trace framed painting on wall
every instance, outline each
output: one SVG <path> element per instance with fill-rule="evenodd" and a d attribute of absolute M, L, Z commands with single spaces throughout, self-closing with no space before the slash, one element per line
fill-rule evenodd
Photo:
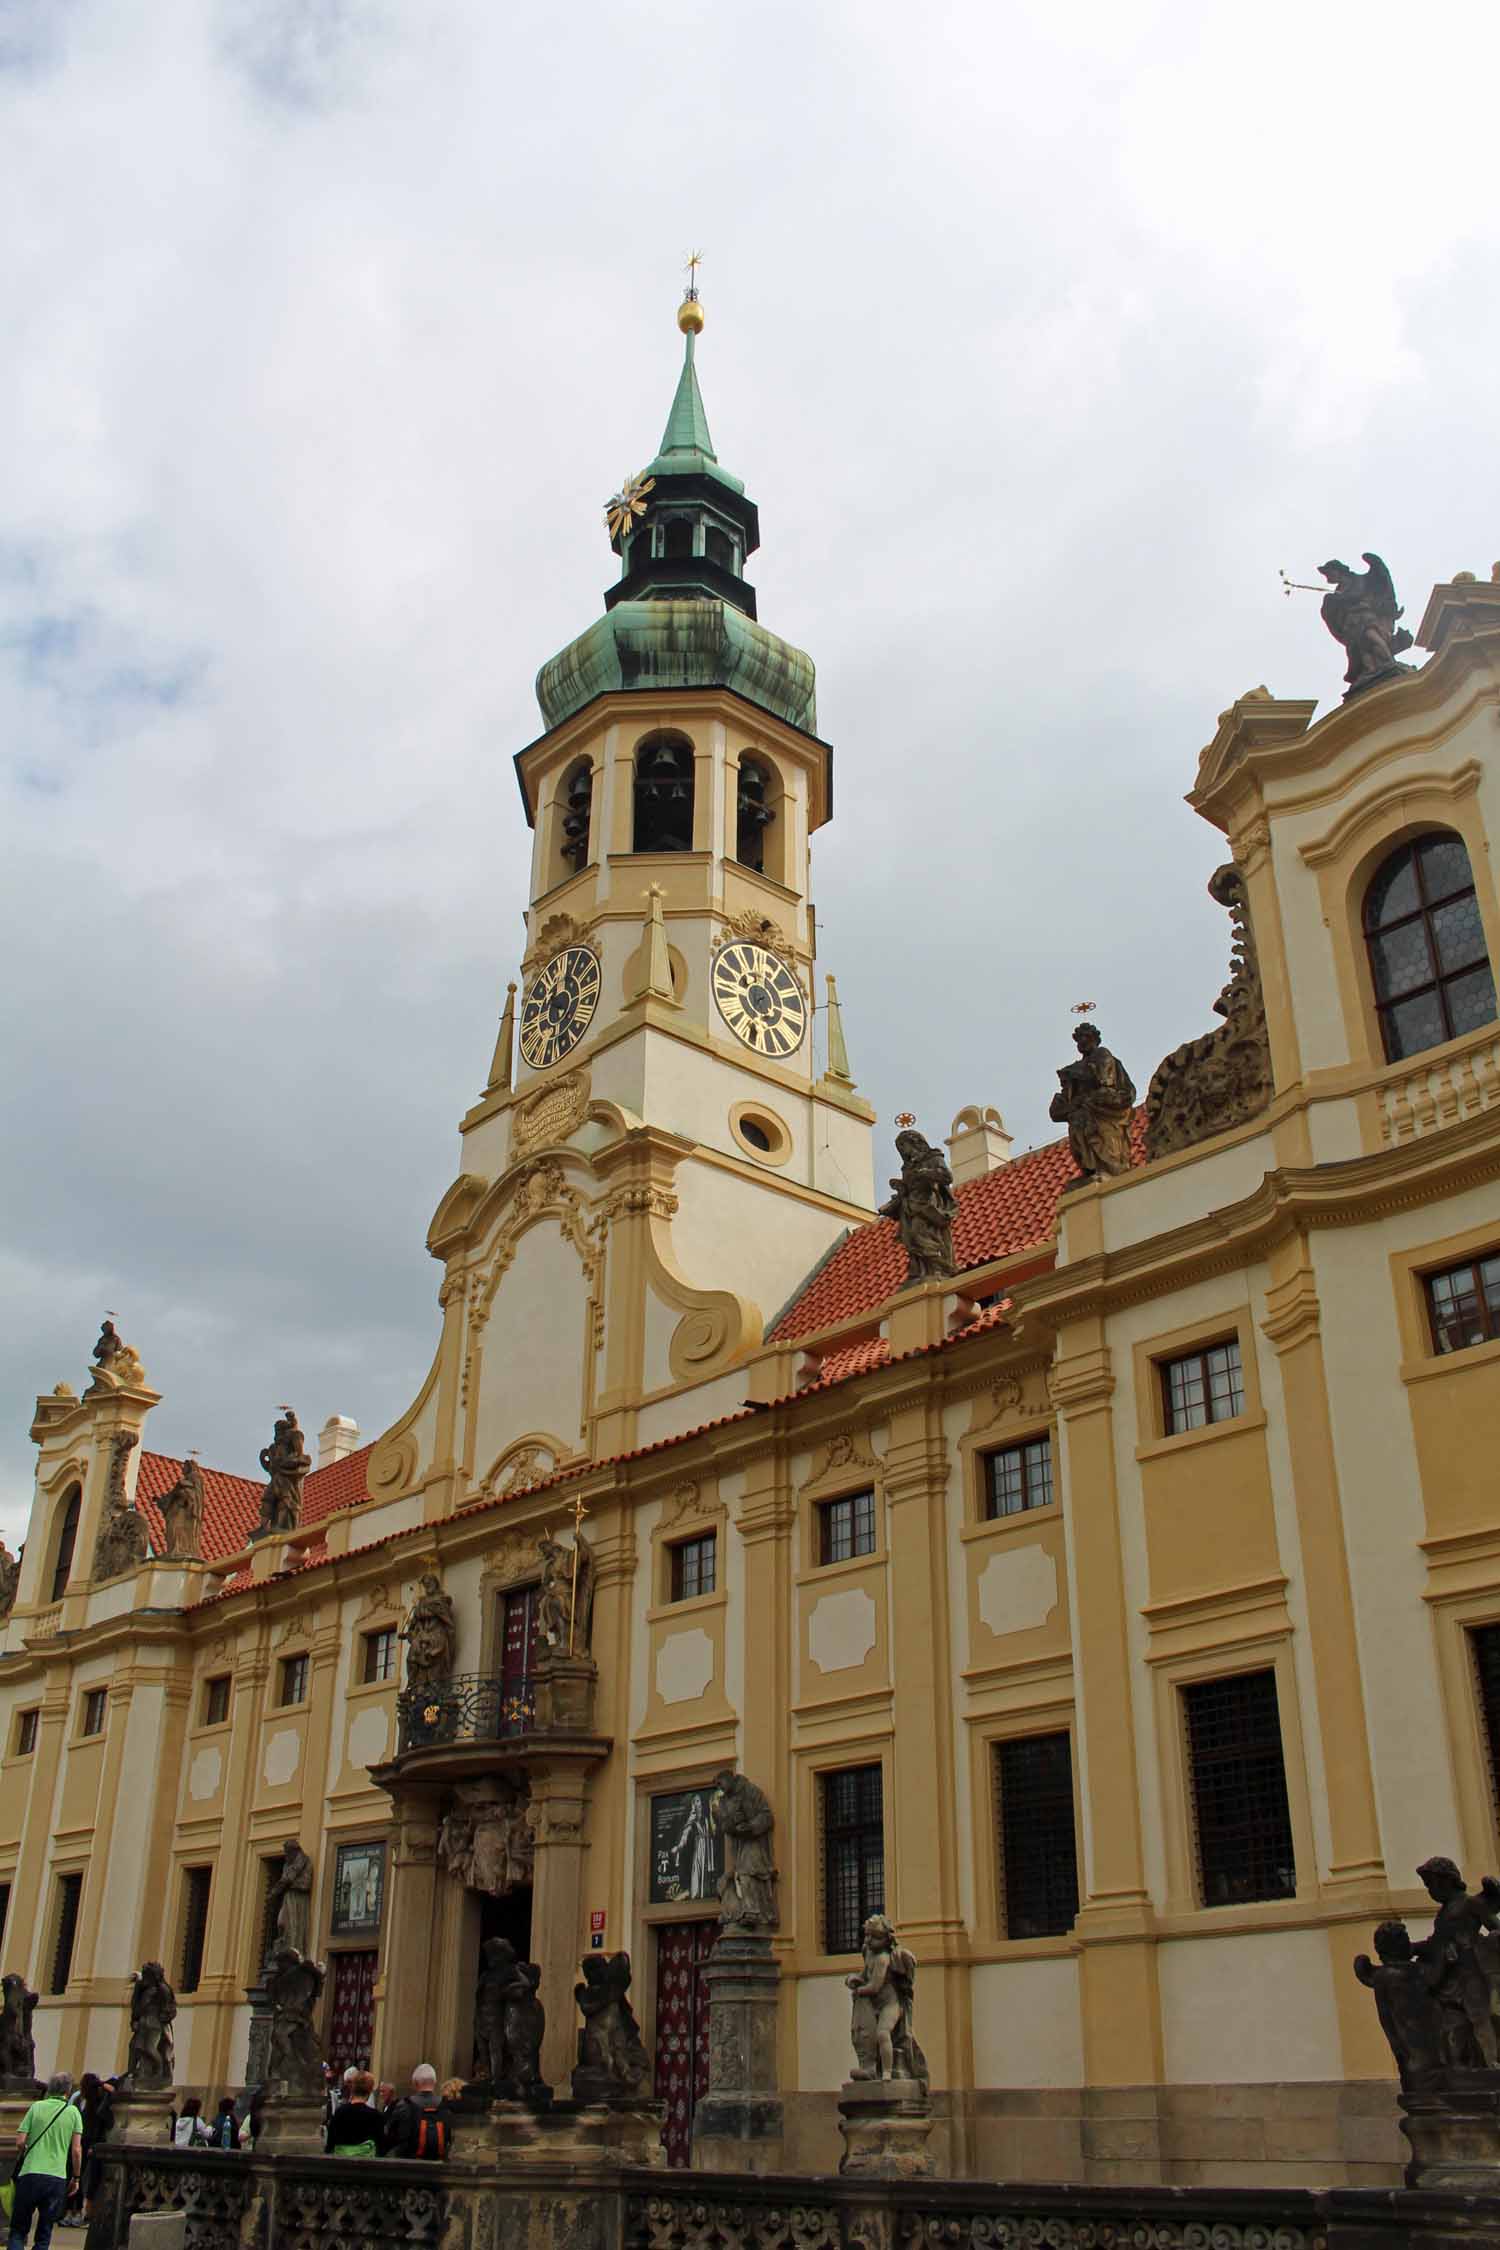
<path fill-rule="evenodd" d="M 379 1931 L 383 1906 L 385 1847 L 384 1842 L 344 1843 L 337 1847 L 331 1930 L 334 1936 L 370 1934 Z"/>

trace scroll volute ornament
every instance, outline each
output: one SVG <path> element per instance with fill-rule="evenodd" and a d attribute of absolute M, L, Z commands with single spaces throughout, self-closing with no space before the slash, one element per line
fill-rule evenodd
<path fill-rule="evenodd" d="M 1146 1153 L 1149 1162 L 1251 1120 L 1268 1106 L 1274 1090 L 1262 986 L 1242 869 L 1232 862 L 1218 868 L 1208 883 L 1209 894 L 1230 913 L 1233 929 L 1230 978 L 1213 1007 L 1225 1019 L 1221 1028 L 1180 1045 L 1157 1067 L 1147 1093 Z"/>

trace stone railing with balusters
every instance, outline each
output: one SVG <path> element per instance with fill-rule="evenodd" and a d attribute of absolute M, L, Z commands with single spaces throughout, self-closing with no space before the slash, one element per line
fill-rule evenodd
<path fill-rule="evenodd" d="M 1418 1057 L 1403 1074 L 1376 1087 L 1383 1142 L 1388 1145 L 1411 1141 L 1500 1104 L 1500 1036 L 1430 1060 Z"/>

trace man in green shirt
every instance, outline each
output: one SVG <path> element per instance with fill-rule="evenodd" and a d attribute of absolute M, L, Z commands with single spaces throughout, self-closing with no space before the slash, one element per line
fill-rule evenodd
<path fill-rule="evenodd" d="M 48 2250 L 53 2229 L 64 2208 L 70 2181 L 79 2177 L 82 2117 L 72 2101 L 72 2075 L 61 2071 L 49 2080 L 46 2095 L 29 2107 L 21 2123 L 17 2146 L 22 2155 L 15 2183 L 7 2250 L 24 2250 L 35 2218 L 34 2250 Z"/>

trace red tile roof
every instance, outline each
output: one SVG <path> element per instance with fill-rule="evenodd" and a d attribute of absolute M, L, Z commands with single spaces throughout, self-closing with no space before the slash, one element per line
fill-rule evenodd
<path fill-rule="evenodd" d="M 1058 1199 L 1065 1185 L 1077 1176 L 1065 1139 L 1043 1146 L 958 1187 L 958 1213 L 953 1227 L 957 1269 L 963 1271 L 1045 1243 L 1054 1234 Z M 881 1218 L 855 1230 L 812 1275 L 800 1294 L 776 1321 L 767 1341 L 793 1341 L 879 1308 L 900 1288 L 906 1270 L 896 1221 Z M 1144 1110 L 1134 1120 L 1133 1145 L 1137 1163 L 1144 1160 Z"/>
<path fill-rule="evenodd" d="M 259 1518 L 264 1482 L 202 1466 L 205 1494 L 202 1554 L 209 1562 L 236 1553 L 245 1545 Z M 301 1520 L 304 1525 L 316 1523 L 342 1507 L 359 1504 L 368 1497 L 364 1473 L 373 1447 L 367 1446 L 309 1474 L 304 1485 Z M 182 1469 L 182 1458 L 142 1451 L 135 1502 L 145 1518 L 153 1547 L 159 1551 L 165 1538 L 159 1503 L 175 1485 Z"/>

